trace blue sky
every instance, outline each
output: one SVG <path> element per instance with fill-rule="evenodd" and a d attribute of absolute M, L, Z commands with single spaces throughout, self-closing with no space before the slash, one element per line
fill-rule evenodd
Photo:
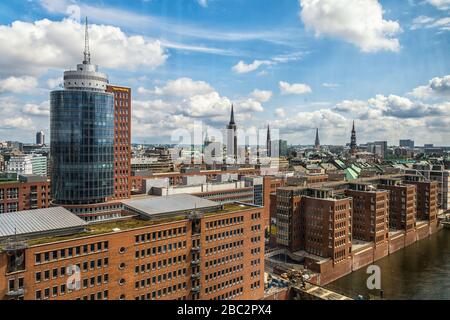
<path fill-rule="evenodd" d="M 0 52 L 0 107 L 3 111 L 0 121 L 0 140 L 32 141 L 36 130 L 44 129 L 48 134 L 48 93 L 59 85 L 63 70 L 72 68 L 82 60 L 83 31 L 78 19 L 87 15 L 90 20 L 92 61 L 108 74 L 112 83 L 128 86 L 133 88 L 133 142 L 157 143 L 170 141 L 172 133 L 179 128 L 193 129 L 195 121 L 202 121 L 206 127 L 221 129 L 227 122 L 230 102 L 236 105 L 238 125 L 245 130 L 259 129 L 271 123 L 290 144 L 313 144 L 315 127 L 319 128 L 323 144 L 342 144 L 348 142 L 352 119 L 356 119 L 359 142 L 387 140 L 392 144 L 403 138 L 413 138 L 418 143 L 449 145 L 450 103 L 450 0 L 379 1 L 375 0 L 169 0 L 128 1 L 14 0 L 0 3 L 0 40 L 4 40 Z"/>

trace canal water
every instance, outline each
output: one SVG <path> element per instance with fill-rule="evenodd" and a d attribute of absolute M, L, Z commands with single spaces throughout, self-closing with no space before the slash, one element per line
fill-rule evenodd
<path fill-rule="evenodd" d="M 381 288 L 384 299 L 405 300 L 409 299 L 422 300 L 450 300 L 450 230 L 444 229 L 427 239 L 417 242 L 412 245 L 382 259 L 374 263 L 381 268 Z M 365 299 L 370 298 L 380 297 L 380 290 L 369 290 L 366 283 L 370 274 L 367 274 L 367 266 L 357 271 L 330 284 L 325 287 L 336 292 L 343 294 L 355 299 L 361 294 Z"/>

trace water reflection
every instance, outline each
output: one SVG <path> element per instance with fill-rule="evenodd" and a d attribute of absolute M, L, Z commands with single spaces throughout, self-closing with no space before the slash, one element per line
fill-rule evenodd
<path fill-rule="evenodd" d="M 444 230 L 426 239 L 418 242 L 396 253 L 376 262 L 381 269 L 381 288 L 385 299 L 397 299 L 401 300 L 412 299 L 416 299 L 425 300 L 429 299 L 450 300 L 450 230 Z M 366 285 L 366 281 L 369 276 L 366 272 L 367 266 L 326 286 L 327 288 L 354 298 L 360 295 L 366 298 L 370 297 L 373 298 L 380 296 L 380 291 L 376 290 L 369 290 Z"/>

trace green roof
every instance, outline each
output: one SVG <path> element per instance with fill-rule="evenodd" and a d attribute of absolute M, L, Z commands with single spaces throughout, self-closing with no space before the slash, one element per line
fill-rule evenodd
<path fill-rule="evenodd" d="M 361 173 L 361 168 L 357 166 L 354 164 L 352 164 L 350 168 L 354 170 L 358 175 Z"/>
<path fill-rule="evenodd" d="M 340 160 L 335 160 L 335 162 L 341 169 L 345 169 L 346 167 L 346 165 Z"/>
<path fill-rule="evenodd" d="M 349 167 L 350 168 L 348 168 L 344 170 L 346 177 L 347 180 L 353 180 L 357 179 L 359 175 L 358 174 L 358 173 L 353 170 L 353 169 Z"/>

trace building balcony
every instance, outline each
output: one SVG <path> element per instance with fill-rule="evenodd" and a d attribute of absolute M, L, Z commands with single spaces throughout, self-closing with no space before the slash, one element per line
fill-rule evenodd
<path fill-rule="evenodd" d="M 27 248 L 28 248 L 28 244 L 26 242 L 18 241 L 8 241 L 2 246 L 2 250 L 5 252 L 12 252 L 24 250 Z"/>
<path fill-rule="evenodd" d="M 6 292 L 6 296 L 11 297 L 19 297 L 24 295 L 25 293 L 25 292 L 24 288 L 21 288 L 12 290 Z"/>
<path fill-rule="evenodd" d="M 199 272 L 195 273 L 194 272 L 191 276 L 192 279 L 199 279 L 201 277 L 201 273 Z"/>
<path fill-rule="evenodd" d="M 197 260 L 192 260 L 191 262 L 191 266 L 196 266 L 200 264 L 200 259 L 195 259 Z"/>
<path fill-rule="evenodd" d="M 191 252 L 200 252 L 201 248 L 200 246 L 196 246 L 191 248 Z"/>
<path fill-rule="evenodd" d="M 191 292 L 195 293 L 199 293 L 200 291 L 200 287 L 198 284 L 197 286 L 193 286 L 191 290 Z"/>

